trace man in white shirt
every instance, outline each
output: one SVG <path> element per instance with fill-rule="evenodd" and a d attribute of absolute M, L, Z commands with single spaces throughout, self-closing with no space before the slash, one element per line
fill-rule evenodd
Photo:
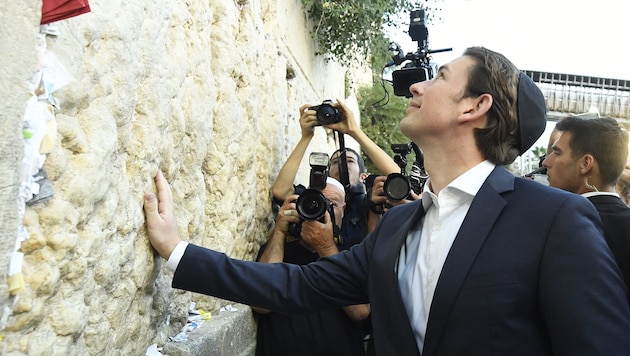
<path fill-rule="evenodd" d="M 430 177 L 420 200 L 392 208 L 363 242 L 348 250 L 300 268 L 284 264 L 259 264 L 231 259 L 222 253 L 183 242 L 178 235 L 169 185 L 159 171 L 155 178 L 158 194 L 145 194 L 148 235 L 152 245 L 174 271 L 173 287 L 287 313 L 294 313 L 370 302 L 376 351 L 377 355 L 626 355 L 630 347 L 630 311 L 620 273 L 602 235 L 601 223 L 593 206 L 584 198 L 511 175 L 502 167 L 521 155 L 538 139 L 546 126 L 544 97 L 536 85 L 501 54 L 479 47 L 470 47 L 460 57 L 441 67 L 434 79 L 413 84 L 410 89 L 413 96 L 400 130 L 423 150 L 425 167 Z M 198 281 L 199 274 L 205 276 L 204 284 Z"/>

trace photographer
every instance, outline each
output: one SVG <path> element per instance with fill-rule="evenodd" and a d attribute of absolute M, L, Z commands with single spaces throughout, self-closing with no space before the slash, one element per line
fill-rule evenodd
<path fill-rule="evenodd" d="M 400 173 L 391 173 L 387 175 L 380 175 L 372 178 L 372 182 L 368 191 L 369 198 L 368 203 L 368 207 L 374 214 L 383 214 L 393 207 L 402 204 L 418 200 L 429 177 L 424 167 L 424 157 L 422 152 L 414 142 L 406 144 L 392 144 L 391 147 L 395 153 L 394 160 L 400 168 Z M 407 160 L 407 155 L 413 151 L 415 158 L 408 175 L 406 174 Z"/>
<path fill-rule="evenodd" d="M 355 119 L 351 110 L 341 101 L 337 98 L 337 103 L 332 105 L 341 112 L 342 118 L 340 122 L 328 125 L 326 127 L 340 132 L 350 136 L 360 145 L 361 149 L 370 159 L 374 164 L 379 172 L 383 174 L 388 174 L 399 170 L 397 165 L 390 156 L 373 141 L 363 132 Z M 353 184 L 354 177 L 350 175 L 350 183 Z M 331 169 L 331 176 L 334 176 L 332 168 Z M 333 155 L 331 160 L 335 157 Z M 364 171 L 360 173 L 366 173 Z"/>
<path fill-rule="evenodd" d="M 298 143 L 281 169 L 272 188 L 272 194 L 275 202 L 279 205 L 289 196 L 296 193 L 296 189 L 304 189 L 299 185 L 293 185 L 301 161 L 314 134 L 315 127 L 319 125 L 315 110 L 311 110 L 312 104 L 305 104 L 300 107 L 300 123 L 302 135 Z M 367 227 L 367 219 L 366 214 L 356 212 L 364 212 L 365 198 L 355 200 L 352 191 L 359 192 L 365 192 L 363 181 L 366 175 L 363 160 L 357 152 L 346 148 L 347 171 L 350 185 L 354 187 L 349 194 L 347 201 L 359 201 L 346 205 L 347 212 L 341 229 L 346 233 L 343 240 L 358 244 L 369 231 Z M 381 173 L 386 174 L 399 171 L 398 167 L 391 157 L 370 139 L 359 127 L 352 112 L 341 100 L 337 99 L 337 103 L 332 104 L 339 112 L 342 119 L 338 122 L 324 125 L 325 127 L 348 135 L 360 144 L 361 148 L 370 158 Z M 341 182 L 338 168 L 339 152 L 337 151 L 331 156 L 330 176 Z M 343 248 L 349 248 L 351 243 L 345 242 Z M 372 215 L 372 219 L 381 217 Z M 352 220 L 351 227 L 347 224 Z"/>
<path fill-rule="evenodd" d="M 364 162 L 360 154 L 347 147 L 344 152 L 337 150 L 331 156 L 329 167 L 330 176 L 341 182 L 341 154 L 345 152 L 346 170 L 350 187 L 346 196 L 346 203 L 341 228 L 342 241 L 338 246 L 341 250 L 345 250 L 361 242 L 374 227 L 380 218 L 381 214 L 368 210 L 368 196 L 364 182 L 367 175 Z M 300 193 L 306 188 L 302 185 L 293 185 L 301 161 L 314 134 L 314 129 L 321 124 L 317 118 L 317 112 L 310 103 L 300 106 L 300 123 L 302 134 L 300 140 L 281 169 L 272 188 L 274 204 L 280 205 L 293 194 Z M 337 103 L 331 103 L 331 106 L 337 109 L 340 115 L 339 120 L 329 120 L 337 122 L 322 125 L 326 127 L 348 135 L 360 144 L 362 149 L 374 163 L 379 171 L 386 174 L 400 170 L 392 158 L 367 136 L 358 125 L 353 113 L 341 100 L 337 99 Z M 373 348 L 371 334 L 371 322 L 369 318 L 364 323 L 364 329 L 367 341 L 368 351 Z"/>
<path fill-rule="evenodd" d="M 371 182 L 368 183 L 368 178 L 373 178 L 374 175 L 368 176 L 363 159 L 358 152 L 350 148 L 346 148 L 345 151 L 347 172 L 348 172 L 350 188 L 346 196 L 346 207 L 342 224 L 341 234 L 345 237 L 341 248 L 346 249 L 357 243 L 360 243 L 367 234 L 372 230 L 370 226 L 374 227 L 381 215 L 369 210 L 368 193 Z M 342 151 L 338 150 L 332 154 L 329 165 L 329 174 L 333 177 L 340 177 L 340 172 L 339 166 L 343 164 L 341 159 Z"/>
<path fill-rule="evenodd" d="M 366 318 L 370 314 L 369 303 L 344 307 L 343 309 L 331 309 L 312 313 L 287 315 L 271 312 L 265 309 L 253 308 L 258 314 L 257 345 L 256 355 L 364 355 L 362 328 L 360 321 Z M 331 202 L 334 213 L 332 218 L 327 212 L 323 223 L 317 220 L 302 221 L 301 239 L 286 243 L 290 225 L 301 222 L 295 202 L 298 198 L 298 194 L 288 197 L 280 208 L 273 232 L 267 243 L 262 246 L 258 258 L 258 262 L 273 263 L 284 262 L 300 265 L 305 265 L 322 257 L 331 256 L 339 252 L 334 240 L 333 220 L 339 226 L 344 214 L 345 194 L 343 186 L 333 178 L 328 178 L 326 186 L 320 192 Z"/>
<path fill-rule="evenodd" d="M 418 200 L 420 196 L 410 189 L 409 196 L 401 200 L 389 200 L 384 188 L 388 176 L 384 175 L 379 175 L 374 178 L 372 187 L 369 192 L 370 196 L 369 208 L 375 213 L 383 214 L 393 207 Z"/>

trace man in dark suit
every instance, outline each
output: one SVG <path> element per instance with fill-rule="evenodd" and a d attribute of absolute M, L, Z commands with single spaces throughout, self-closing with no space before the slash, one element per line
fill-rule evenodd
<path fill-rule="evenodd" d="M 630 210 L 621 199 L 616 190 L 616 183 L 624 169 L 628 155 L 628 132 L 612 118 L 584 119 L 575 116 L 565 118 L 557 123 L 555 130 L 561 133 L 552 146 L 552 150 L 543 163 L 547 169 L 548 181 L 551 186 L 566 190 L 583 196 L 590 200 L 598 211 L 603 223 L 604 236 L 622 272 L 626 286 L 630 286 Z M 627 300 L 630 304 L 630 295 Z"/>
<path fill-rule="evenodd" d="M 413 97 L 399 128 L 423 150 L 426 169 L 430 176 L 420 200 L 392 208 L 381 219 L 372 233 L 361 243 L 348 250 L 302 267 L 286 264 L 262 264 L 228 258 L 225 254 L 180 241 L 169 185 L 159 170 L 155 179 L 158 194 L 146 193 L 144 205 L 150 242 L 174 272 L 173 287 L 282 312 L 294 313 L 370 302 L 377 355 L 627 355 L 630 348 L 630 312 L 621 275 L 603 236 L 600 220 L 594 207 L 582 197 L 512 175 L 502 167 L 524 152 L 539 138 L 546 125 L 544 97 L 536 85 L 504 56 L 482 47 L 468 48 L 462 56 L 441 67 L 434 79 L 410 85 Z M 313 223 L 303 227 L 303 233 L 319 233 L 326 225 Z"/>

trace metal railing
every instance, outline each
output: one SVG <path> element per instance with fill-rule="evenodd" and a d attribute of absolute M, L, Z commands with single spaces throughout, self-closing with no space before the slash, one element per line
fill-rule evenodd
<path fill-rule="evenodd" d="M 608 116 L 618 119 L 626 125 L 630 120 L 630 81 L 626 80 L 557 73 L 544 72 L 525 70 L 524 72 L 536 83 L 542 91 L 546 101 L 548 111 L 579 114 L 595 110 L 602 116 Z"/>

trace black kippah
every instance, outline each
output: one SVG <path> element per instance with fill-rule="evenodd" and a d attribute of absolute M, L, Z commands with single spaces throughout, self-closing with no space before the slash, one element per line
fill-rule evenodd
<path fill-rule="evenodd" d="M 524 72 L 520 72 L 519 82 L 517 92 L 517 104 L 519 128 L 519 142 L 518 147 L 520 156 L 526 152 L 540 137 L 545 130 L 546 126 L 546 106 L 543 94 L 534 82 Z"/>

